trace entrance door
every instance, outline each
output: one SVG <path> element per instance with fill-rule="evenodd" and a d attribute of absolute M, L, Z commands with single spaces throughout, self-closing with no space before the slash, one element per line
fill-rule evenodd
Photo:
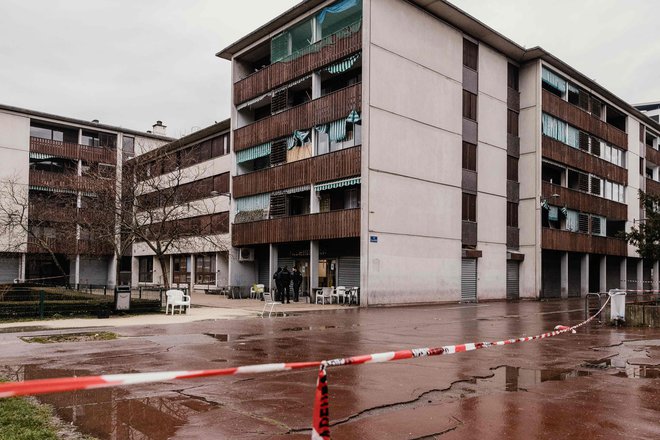
<path fill-rule="evenodd" d="M 319 260 L 319 287 L 335 287 L 336 285 L 337 259 L 325 259 L 323 260 Z"/>
<path fill-rule="evenodd" d="M 471 258 L 464 258 L 462 261 L 461 288 L 461 301 L 470 302 L 477 301 L 477 259 Z"/>
<path fill-rule="evenodd" d="M 506 295 L 507 299 L 511 300 L 515 300 L 519 299 L 519 262 L 514 260 L 508 260 L 507 264 Z"/>
<path fill-rule="evenodd" d="M 300 293 L 306 293 L 310 292 L 309 283 L 309 273 L 310 275 L 309 266 L 309 259 L 296 259 L 294 263 L 294 268 L 295 266 L 302 276 L 302 283 L 300 289 Z"/>

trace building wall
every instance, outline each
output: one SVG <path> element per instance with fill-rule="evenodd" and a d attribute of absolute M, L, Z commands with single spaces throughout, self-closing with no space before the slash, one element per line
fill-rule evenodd
<path fill-rule="evenodd" d="M 27 202 L 29 171 L 29 129 L 30 121 L 29 117 L 4 112 L 0 112 L 0 161 L 2 165 L 0 169 L 0 191 L 10 189 L 12 186 L 17 193 L 17 199 Z M 27 234 L 21 229 L 16 229 L 10 233 L 0 233 L 0 252 L 14 252 L 26 250 Z M 16 208 L 20 209 L 25 204 L 21 203 Z"/>
<path fill-rule="evenodd" d="M 478 179 L 477 212 L 477 248 L 483 252 L 478 264 L 477 299 L 504 299 L 506 290 L 506 260 L 507 256 L 506 233 L 507 182 L 506 178 L 507 160 L 507 59 L 487 46 L 479 44 L 479 89 L 477 109 L 478 131 L 477 164 Z"/>
<path fill-rule="evenodd" d="M 397 0 L 365 2 L 365 34 L 370 36 L 365 43 L 364 63 L 369 74 L 367 86 L 363 85 L 363 98 L 368 114 L 368 133 L 363 144 L 363 221 L 362 236 L 365 259 L 362 265 L 362 285 L 367 287 L 367 304 L 390 304 L 458 300 L 460 295 L 461 219 L 461 170 L 462 34 L 407 3 Z M 391 32 L 403 23 L 416 23 L 404 32 Z M 378 243 L 370 243 L 370 236 L 377 236 Z"/>
<path fill-rule="evenodd" d="M 522 66 L 520 70 L 520 117 L 519 121 L 520 143 L 519 175 L 520 187 L 519 219 L 520 237 L 520 250 L 524 255 L 524 260 L 520 266 L 520 298 L 538 298 L 541 285 L 541 257 L 540 226 L 541 222 L 539 201 L 540 193 L 540 170 L 541 166 L 540 139 L 541 128 L 540 124 L 541 110 L 540 63 L 534 62 Z"/>

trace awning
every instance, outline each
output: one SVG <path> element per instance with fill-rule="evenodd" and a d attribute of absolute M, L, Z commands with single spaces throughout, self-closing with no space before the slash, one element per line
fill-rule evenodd
<path fill-rule="evenodd" d="M 289 188 L 272 192 L 271 194 L 274 195 L 290 194 L 302 192 L 311 190 L 309 185 L 303 185 L 305 186 L 300 186 L 292 188 Z"/>
<path fill-rule="evenodd" d="M 40 191 L 44 191 L 57 193 L 76 194 L 77 194 L 77 191 L 68 189 L 54 188 L 50 187 L 33 185 L 29 185 L 29 190 Z M 85 193 L 82 194 L 85 195 Z"/>
<path fill-rule="evenodd" d="M 314 191 L 318 192 L 331 189 L 348 186 L 358 185 L 362 182 L 360 177 L 355 177 L 357 178 L 352 178 L 341 180 L 330 182 L 319 184 L 314 186 Z"/>
<path fill-rule="evenodd" d="M 54 158 L 56 157 L 54 156 L 41 153 L 34 152 L 30 152 L 29 154 L 29 158 L 32 159 L 44 160 Z"/>
<path fill-rule="evenodd" d="M 332 74 L 336 74 L 345 72 L 351 68 L 361 55 L 359 53 L 354 55 L 328 67 L 325 70 Z"/>
<path fill-rule="evenodd" d="M 263 193 L 256 195 L 247 197 L 243 197 L 235 199 L 237 212 L 245 211 L 249 211 L 260 210 L 268 209 L 270 205 L 270 193 Z"/>
<path fill-rule="evenodd" d="M 236 153 L 237 159 L 237 163 L 241 163 L 270 155 L 271 152 L 272 142 L 267 143 L 263 144 L 239 151 Z"/>

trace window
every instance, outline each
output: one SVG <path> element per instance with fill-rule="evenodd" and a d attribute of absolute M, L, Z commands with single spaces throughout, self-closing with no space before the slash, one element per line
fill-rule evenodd
<path fill-rule="evenodd" d="M 518 227 L 518 205 L 517 203 L 507 202 L 507 226 L 510 227 Z"/>
<path fill-rule="evenodd" d="M 462 193 L 462 220 L 476 222 L 476 195 L 467 193 Z"/>
<path fill-rule="evenodd" d="M 215 284 L 216 280 L 216 260 L 215 255 L 197 255 L 195 258 L 195 284 L 200 284 L 211 285 Z"/>
<path fill-rule="evenodd" d="M 600 178 L 593 176 L 591 176 L 590 189 L 590 191 L 592 194 L 600 196 L 602 192 L 601 187 L 602 189 L 602 182 Z"/>
<path fill-rule="evenodd" d="M 477 95 L 476 95 L 465 90 L 463 90 L 463 117 L 469 119 L 476 121 L 477 119 Z"/>
<path fill-rule="evenodd" d="M 74 129 L 54 127 L 40 124 L 30 125 L 30 136 L 33 137 L 61 142 L 74 143 L 78 144 L 78 130 Z"/>
<path fill-rule="evenodd" d="M 518 67 L 512 64 L 508 64 L 508 74 L 507 83 L 508 87 L 513 89 L 517 91 L 519 91 L 519 71 Z"/>
<path fill-rule="evenodd" d="M 466 142 L 463 142 L 462 147 L 463 154 L 462 155 L 462 168 L 467 170 L 476 171 L 476 159 L 477 145 Z"/>
<path fill-rule="evenodd" d="M 515 136 L 519 136 L 519 117 L 518 113 L 512 110 L 508 110 L 507 127 L 507 133 Z"/>
<path fill-rule="evenodd" d="M 172 282 L 176 284 L 186 284 L 190 282 L 190 271 L 191 267 L 190 256 L 172 256 L 173 265 Z"/>
<path fill-rule="evenodd" d="M 511 156 L 507 156 L 507 180 L 515 181 L 517 182 L 519 177 L 518 174 L 518 165 L 519 159 L 515 157 Z"/>
<path fill-rule="evenodd" d="M 591 234 L 594 235 L 600 236 L 604 236 L 606 235 L 605 226 L 605 219 L 601 217 L 597 216 L 591 216 Z"/>
<path fill-rule="evenodd" d="M 139 282 L 149 283 L 153 282 L 153 256 L 145 256 L 143 257 L 138 257 L 139 275 Z"/>
<path fill-rule="evenodd" d="M 123 134 L 122 141 L 122 147 L 123 153 L 127 155 L 132 156 L 135 154 L 135 138 L 124 135 Z"/>
<path fill-rule="evenodd" d="M 589 231 L 589 217 L 588 215 L 583 213 L 579 213 L 578 216 L 578 232 L 583 233 L 588 233 Z"/>
<path fill-rule="evenodd" d="M 469 40 L 465 39 L 463 41 L 463 65 L 473 70 L 478 71 L 478 45 Z"/>

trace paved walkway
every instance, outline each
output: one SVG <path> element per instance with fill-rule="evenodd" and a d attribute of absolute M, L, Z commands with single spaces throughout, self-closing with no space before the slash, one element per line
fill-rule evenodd
<path fill-rule="evenodd" d="M 178 324 L 210 320 L 249 318 L 259 317 L 264 306 L 263 301 L 251 299 L 230 299 L 221 295 L 210 295 L 200 292 L 194 292 L 192 298 L 193 307 L 186 313 L 173 315 L 157 314 L 152 314 L 111 317 L 107 319 L 85 318 L 25 321 L 6 323 L 0 323 L 0 329 L 7 328 L 19 328 L 35 326 L 52 329 L 65 328 L 114 327 L 171 324 Z M 293 303 L 287 304 L 275 305 L 274 312 L 290 315 L 313 311 L 344 309 L 349 307 L 339 304 L 310 304 L 303 302 Z"/>

